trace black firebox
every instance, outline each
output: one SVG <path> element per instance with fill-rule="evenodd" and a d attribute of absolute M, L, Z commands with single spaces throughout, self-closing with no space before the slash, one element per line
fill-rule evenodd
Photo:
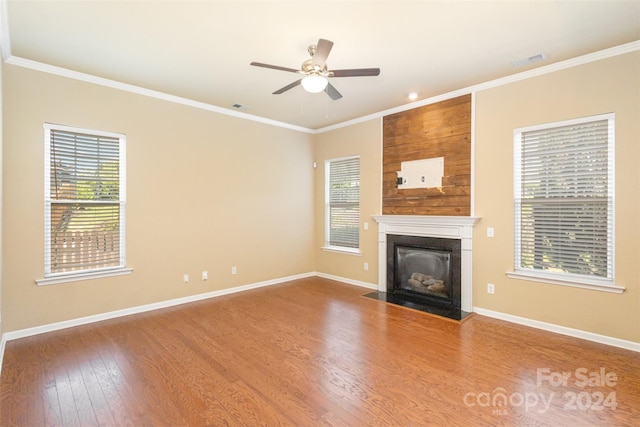
<path fill-rule="evenodd" d="M 415 300 L 419 303 L 446 308 L 461 308 L 461 241 L 457 239 L 451 239 L 417 236 L 387 235 L 387 293 Z"/>
<path fill-rule="evenodd" d="M 389 235 L 387 237 L 387 265 L 386 292 L 374 292 L 364 296 L 460 321 L 470 314 L 461 310 L 461 240 L 421 236 Z"/>

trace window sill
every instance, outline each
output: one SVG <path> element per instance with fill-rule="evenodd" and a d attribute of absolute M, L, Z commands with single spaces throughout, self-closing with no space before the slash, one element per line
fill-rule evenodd
<path fill-rule="evenodd" d="M 36 280 L 36 284 L 39 286 L 43 286 L 63 283 L 87 280 L 132 274 L 133 270 L 132 268 L 121 268 L 117 269 L 97 271 L 93 272 L 70 274 L 58 275 Z"/>
<path fill-rule="evenodd" d="M 566 286 L 599 291 L 621 294 L 625 291 L 625 287 L 617 286 L 611 280 L 611 283 L 599 283 L 595 281 L 580 280 L 579 278 L 566 278 L 559 275 L 548 276 L 542 274 L 538 274 L 526 271 L 516 271 L 512 272 L 507 272 L 506 275 L 510 278 L 533 281 L 557 285 Z"/>
<path fill-rule="evenodd" d="M 350 248 L 335 246 L 323 246 L 322 249 L 323 251 L 339 253 L 351 255 L 361 256 L 362 254 L 359 248 Z"/>

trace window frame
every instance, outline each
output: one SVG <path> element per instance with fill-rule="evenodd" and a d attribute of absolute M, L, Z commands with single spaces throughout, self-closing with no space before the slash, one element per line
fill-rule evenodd
<path fill-rule="evenodd" d="M 548 283 L 618 293 L 624 292 L 624 288 L 614 284 L 615 249 L 615 113 L 598 115 L 514 129 L 514 271 L 507 273 L 508 277 Z M 608 222 L 607 229 L 607 276 L 592 276 L 566 272 L 554 272 L 531 268 L 523 267 L 521 263 L 521 217 L 522 184 L 523 172 L 521 167 L 522 157 L 522 133 L 544 130 L 552 130 L 557 128 L 581 124 L 585 124 L 603 120 L 607 120 L 607 131 L 608 135 L 607 146 L 607 196 L 609 201 L 607 207 Z"/>
<path fill-rule="evenodd" d="M 360 155 L 355 155 L 353 156 L 349 156 L 329 159 L 325 160 L 325 211 L 324 246 L 321 248 L 325 251 L 343 253 L 353 255 L 361 255 L 360 242 L 360 207 L 361 203 L 360 184 Z M 336 162 L 343 161 L 357 159 L 358 163 L 358 221 L 357 225 L 358 235 L 357 247 L 350 247 L 330 244 L 331 223 L 330 198 L 331 194 L 330 183 L 330 177 L 331 163 Z"/>
<path fill-rule="evenodd" d="M 126 225 L 125 221 L 126 213 L 126 135 L 121 133 L 109 132 L 48 123 L 44 123 L 44 244 L 44 278 L 35 280 L 38 285 L 47 285 L 121 275 L 131 274 L 133 270 L 126 267 Z M 107 204 L 118 204 L 119 208 L 118 224 L 119 230 L 119 254 L 117 266 L 104 267 L 61 272 L 52 272 L 50 259 L 52 247 L 51 237 L 51 218 L 53 201 L 51 195 L 51 137 L 53 131 L 57 131 L 101 137 L 113 138 L 118 140 L 118 159 L 119 163 L 118 184 L 118 200 Z"/>

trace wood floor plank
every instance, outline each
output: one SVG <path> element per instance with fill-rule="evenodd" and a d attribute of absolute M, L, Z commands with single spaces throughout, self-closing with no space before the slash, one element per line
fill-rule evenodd
<path fill-rule="evenodd" d="M 109 370 L 112 379 L 118 388 L 125 402 L 134 408 L 134 418 L 136 423 L 142 422 L 153 425 L 187 425 L 186 421 L 176 409 L 168 393 L 169 389 L 160 377 L 155 375 L 162 367 L 162 357 L 153 358 L 154 349 L 147 346 L 143 327 L 137 325 L 132 330 L 127 323 L 119 323 L 109 336 L 112 344 L 102 355 Z M 146 316 L 142 315 L 138 320 L 142 324 Z"/>
<path fill-rule="evenodd" d="M 59 400 L 58 391 L 56 387 L 55 377 L 47 377 L 44 387 L 43 396 L 44 425 L 51 426 L 59 426 L 63 425 L 63 420 Z"/>
<path fill-rule="evenodd" d="M 110 409 L 109 403 L 106 398 L 99 378 L 94 368 L 94 365 L 91 357 L 87 357 L 84 362 L 78 365 L 79 380 L 81 379 L 86 389 L 86 400 L 90 403 L 92 413 L 97 425 L 106 426 L 117 424 Z M 88 414 L 81 419 L 87 419 L 88 424 Z M 81 423 L 84 425 L 87 423 L 83 422 Z"/>
<path fill-rule="evenodd" d="M 101 424 L 107 426 L 112 425 L 123 426 L 136 425 L 133 421 L 131 413 L 136 413 L 127 407 L 123 401 L 123 399 L 113 381 L 109 372 L 100 355 L 92 355 L 88 360 L 93 370 L 94 379 L 96 388 L 99 387 L 108 410 L 109 414 L 96 409 L 98 419 Z"/>
<path fill-rule="evenodd" d="M 253 334 L 245 330 L 236 330 L 233 339 L 237 341 L 242 338 L 243 343 L 235 346 L 222 346 L 211 343 L 218 350 L 214 353 L 208 353 L 215 356 L 215 366 L 225 366 L 225 372 L 232 368 L 237 372 L 242 372 L 242 375 L 234 375 L 233 380 L 234 387 L 239 387 L 243 390 L 249 390 L 248 396 L 260 396 L 259 401 L 252 401 L 251 406 L 256 405 L 264 407 L 266 401 L 269 406 L 280 405 L 289 418 L 294 418 L 291 422 L 296 424 L 303 422 L 309 423 L 309 418 L 295 421 L 301 408 L 293 408 L 290 404 L 296 404 L 297 400 L 291 397 L 296 392 L 290 387 L 282 387 L 287 393 L 279 393 L 275 396 L 256 393 L 256 388 L 260 388 L 265 376 L 274 366 L 268 381 L 282 381 L 280 359 L 274 360 L 264 352 L 257 341 L 260 335 Z M 175 333 L 186 344 L 186 348 L 195 348 L 195 342 L 186 334 Z M 216 326 L 217 331 L 223 328 L 222 324 L 227 322 L 227 318 L 235 316 L 226 311 L 224 317 L 219 317 Z M 237 329 L 234 323 L 229 323 L 225 326 L 232 330 Z M 268 389 L 270 385 L 266 384 L 264 389 Z M 302 410 L 308 409 L 301 404 Z M 242 410 L 247 411 L 247 406 Z M 264 408 L 259 410 L 264 413 Z M 186 359 L 192 359 L 188 355 Z M 241 354 L 237 351 L 241 349 Z"/>
<path fill-rule="evenodd" d="M 66 426 L 81 426 L 78 410 L 76 404 L 86 405 L 86 401 L 76 401 L 74 397 L 71 383 L 67 371 L 63 369 L 59 369 L 55 374 L 55 388 L 61 412 L 62 424 Z"/>
<path fill-rule="evenodd" d="M 20 391 L 12 395 L 16 409 L 15 415 L 18 417 L 13 420 L 6 420 L 4 417 L 0 418 L 0 425 L 11 425 L 15 423 L 17 425 L 41 425 L 45 424 L 44 401 L 42 393 L 44 382 L 44 376 L 40 368 L 41 360 L 38 353 L 39 344 L 32 339 L 26 338 L 24 341 L 26 351 L 18 356 L 20 362 L 26 368 L 19 372 L 13 372 L 19 376 L 12 379 Z M 5 416 L 4 412 L 0 412 Z"/>
<path fill-rule="evenodd" d="M 130 426 L 467 426 L 633 426 L 640 417 L 640 357 L 638 353 L 475 315 L 460 323 L 363 297 L 365 289 L 325 279 L 308 278 L 245 292 L 7 342 L 0 386 L 0 424 L 4 426 L 75 425 Z M 581 384 L 582 375 L 598 376 L 602 371 L 616 375 L 612 384 Z M 566 382 L 558 385 L 549 379 L 568 374 Z"/>

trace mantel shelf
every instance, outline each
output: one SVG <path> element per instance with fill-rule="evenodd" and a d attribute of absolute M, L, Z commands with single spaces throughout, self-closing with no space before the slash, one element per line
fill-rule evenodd
<path fill-rule="evenodd" d="M 430 225 L 453 226 L 474 226 L 480 219 L 479 217 L 463 216 L 440 216 L 418 215 L 374 215 L 373 218 L 379 223 L 413 225 Z"/>

